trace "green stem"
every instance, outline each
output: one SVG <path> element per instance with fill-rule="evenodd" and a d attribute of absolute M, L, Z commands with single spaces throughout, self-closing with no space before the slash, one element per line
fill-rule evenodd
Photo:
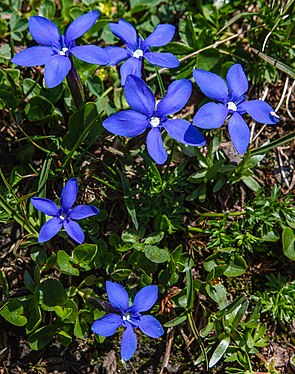
<path fill-rule="evenodd" d="M 162 98 L 165 96 L 165 90 L 163 82 L 160 74 L 159 69 L 156 65 L 155 67 L 155 71 L 156 71 L 157 78 L 159 85 L 160 90 Z"/>
<path fill-rule="evenodd" d="M 0 196 L 0 205 L 6 212 L 10 214 L 15 221 L 22 226 L 25 230 L 31 234 L 37 234 L 37 231 L 27 224 L 24 218 L 18 213 L 17 213 L 15 209 L 11 207 L 4 197 L 1 194 Z"/>
<path fill-rule="evenodd" d="M 208 357 L 205 348 L 201 339 L 191 312 L 188 312 L 187 315 L 189 324 L 192 331 L 200 347 L 205 359 L 207 371 L 208 369 Z"/>
<path fill-rule="evenodd" d="M 100 178 L 93 175 L 91 176 L 96 180 L 100 182 L 106 186 L 110 188 L 115 191 L 118 191 L 118 189 L 112 185 L 105 181 Z"/>
<path fill-rule="evenodd" d="M 71 64 L 71 68 L 66 78 L 69 87 L 74 101 L 77 108 L 78 109 L 79 109 L 83 106 L 85 102 L 85 98 L 83 86 L 78 73 L 70 56 Z"/>
<path fill-rule="evenodd" d="M 90 130 L 90 129 L 94 123 L 100 116 L 101 115 L 97 115 L 83 131 L 74 146 L 68 154 L 63 164 L 63 168 L 65 168 L 68 163 L 72 157 L 72 156 L 85 139 L 87 136 Z"/>

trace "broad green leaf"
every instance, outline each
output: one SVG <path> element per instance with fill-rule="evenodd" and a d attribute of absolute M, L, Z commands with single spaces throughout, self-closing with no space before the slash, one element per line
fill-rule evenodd
<path fill-rule="evenodd" d="M 57 266 L 60 271 L 65 274 L 70 275 L 79 276 L 80 273 L 78 269 L 74 267 L 73 266 L 73 261 L 71 257 L 64 251 L 63 250 L 59 250 L 57 254 Z"/>
<path fill-rule="evenodd" d="M 169 254 L 166 249 L 161 249 L 156 246 L 152 245 L 146 245 L 144 249 L 144 252 L 147 258 L 151 261 L 155 263 L 162 263 L 166 262 L 169 258 Z"/>
<path fill-rule="evenodd" d="M 81 244 L 75 248 L 72 255 L 73 257 L 74 262 L 78 265 L 84 270 L 88 270 L 92 269 L 92 265 L 91 264 L 95 257 L 97 253 L 97 245 L 93 244 Z"/>
<path fill-rule="evenodd" d="M 233 253 L 230 257 L 230 262 L 229 260 L 228 268 L 224 271 L 224 275 L 225 275 L 229 277 L 234 277 L 242 275 L 245 271 L 246 271 L 247 267 L 246 263 L 242 256 L 237 253 Z"/>
<path fill-rule="evenodd" d="M 285 227 L 283 231 L 282 237 L 283 247 L 283 251 L 286 257 L 287 257 L 290 259 L 295 261 L 295 248 L 294 244 L 295 240 L 294 231 L 289 227 Z"/>
<path fill-rule="evenodd" d="M 209 368 L 212 368 L 222 357 L 226 351 L 230 343 L 230 337 L 226 337 L 221 341 L 220 342 L 214 351 L 211 358 L 209 362 Z"/>
<path fill-rule="evenodd" d="M 43 281 L 40 286 L 40 298 L 41 306 L 44 310 L 49 311 L 53 311 L 56 306 L 61 306 L 65 303 L 66 299 L 66 292 L 64 291 L 62 283 L 56 279 L 52 278 L 48 278 Z"/>
<path fill-rule="evenodd" d="M 249 188 L 253 191 L 256 192 L 261 188 L 259 184 L 253 177 L 249 176 L 244 176 L 243 175 L 242 180 L 247 186 Z"/>
<path fill-rule="evenodd" d="M 42 96 L 33 96 L 28 102 L 25 107 L 25 112 L 29 120 L 29 121 L 34 122 L 42 121 L 50 118 L 54 110 L 54 107 L 52 103 L 44 97 Z"/>
<path fill-rule="evenodd" d="M 16 326 L 23 326 L 27 323 L 27 319 L 24 315 L 24 310 L 23 305 L 18 299 L 14 299 L 9 301 L 0 309 L 0 313 L 7 321 Z"/>
<path fill-rule="evenodd" d="M 224 286 L 220 283 L 216 284 L 207 284 L 206 287 L 205 287 L 208 294 L 215 302 L 219 304 L 226 299 L 226 290 Z"/>
<path fill-rule="evenodd" d="M 31 335 L 30 335 L 28 339 L 30 348 L 34 350 L 39 350 L 44 348 L 50 342 L 57 331 L 55 326 L 53 325 L 48 325 L 42 327 L 37 330 Z"/>

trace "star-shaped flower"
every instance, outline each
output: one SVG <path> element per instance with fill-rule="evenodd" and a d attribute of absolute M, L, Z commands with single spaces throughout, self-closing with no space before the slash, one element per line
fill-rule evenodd
<path fill-rule="evenodd" d="M 60 84 L 70 71 L 72 64 L 69 56 L 72 54 L 79 59 L 86 62 L 94 64 L 106 65 L 109 63 L 109 59 L 105 51 L 100 47 L 93 45 L 76 46 L 75 39 L 79 38 L 91 28 L 96 21 L 99 15 L 99 11 L 93 11 L 79 17 L 69 25 L 64 35 L 60 35 L 58 28 L 54 23 L 45 17 L 37 16 L 32 16 L 29 21 L 29 30 L 34 40 L 41 45 L 28 48 L 15 55 L 11 62 L 16 64 L 28 67 L 40 65 L 45 65 L 44 76 L 47 87 L 52 88 Z"/>
<path fill-rule="evenodd" d="M 73 208 L 72 207 L 76 200 L 78 192 L 78 184 L 76 178 L 71 178 L 66 184 L 61 193 L 61 207 L 59 208 L 55 202 L 46 198 L 31 198 L 32 205 L 46 215 L 53 217 L 43 225 L 39 233 L 38 242 L 45 242 L 49 240 L 59 232 L 63 227 L 70 237 L 79 243 L 83 243 L 85 239 L 85 236 L 80 226 L 76 221 L 85 218 L 96 215 L 100 212 L 95 206 L 83 205 L 78 205 Z"/>
<path fill-rule="evenodd" d="M 142 134 L 145 130 L 149 130 L 147 137 L 147 150 L 156 163 L 163 164 L 167 158 L 167 153 L 164 147 L 161 134 L 162 130 L 166 130 L 171 137 L 184 144 L 195 146 L 203 146 L 205 143 L 205 139 L 198 129 L 189 122 L 183 119 L 169 119 L 167 116 L 180 111 L 187 102 L 191 94 L 192 89 L 192 85 L 190 81 L 186 79 L 182 79 L 175 81 L 169 85 L 166 95 L 157 105 L 153 94 L 151 90 L 143 80 L 133 75 L 129 75 L 126 80 L 126 84 L 124 88 L 125 97 L 132 110 L 126 110 L 113 114 L 103 122 L 103 126 L 110 132 L 114 134 L 129 137 L 136 136 Z"/>
<path fill-rule="evenodd" d="M 203 93 L 210 98 L 220 102 L 216 103 L 211 102 L 204 105 L 200 108 L 194 117 L 193 121 L 196 126 L 205 129 L 219 128 L 225 121 L 228 115 L 231 115 L 228 124 L 229 133 L 233 144 L 238 153 L 245 153 L 250 142 L 250 132 L 249 128 L 242 117 L 243 114 L 248 113 L 256 122 L 267 124 L 276 124 L 279 120 L 278 116 L 270 105 L 261 100 L 250 100 L 245 102 L 245 94 L 248 89 L 248 82 L 242 67 L 240 64 L 234 64 L 228 71 L 226 78 L 227 85 L 222 78 L 215 74 L 207 71 L 195 69 L 193 73 L 194 78 Z"/>
<path fill-rule="evenodd" d="M 128 293 L 119 283 L 107 281 L 106 286 L 108 297 L 111 304 L 110 310 L 114 312 L 106 315 L 94 322 L 91 328 L 93 332 L 102 336 L 107 337 L 114 335 L 117 329 L 122 326 L 122 327 L 126 328 L 123 334 L 121 346 L 121 357 L 125 360 L 129 360 L 135 351 L 137 346 L 137 339 L 133 328 L 138 328 L 145 334 L 153 338 L 159 338 L 164 332 L 163 328 L 156 318 L 150 315 L 142 315 L 141 313 L 150 310 L 157 300 L 158 296 L 158 287 L 154 285 L 147 286 L 141 289 L 135 296 L 134 301 L 132 306 L 130 307 Z"/>
<path fill-rule="evenodd" d="M 130 73 L 141 78 L 142 70 L 142 60 L 145 58 L 150 64 L 168 68 L 176 68 L 180 64 L 177 58 L 172 53 L 152 52 L 151 53 L 150 48 L 164 46 L 172 40 L 175 32 L 175 26 L 162 24 L 158 25 L 152 33 L 144 40 L 140 37 L 137 36 L 136 29 L 129 23 L 120 18 L 119 23 L 109 23 L 110 27 L 113 34 L 123 41 L 126 45 L 126 49 L 119 47 L 106 47 L 105 49 L 109 56 L 110 60 L 110 65 L 115 65 L 119 62 L 128 59 L 120 68 L 121 80 L 121 86 L 125 85 L 126 78 Z"/>

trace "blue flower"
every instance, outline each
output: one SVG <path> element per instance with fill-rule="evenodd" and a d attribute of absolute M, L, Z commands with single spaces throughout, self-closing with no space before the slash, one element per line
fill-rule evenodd
<path fill-rule="evenodd" d="M 76 178 L 71 178 L 66 184 L 61 193 L 61 207 L 59 208 L 54 201 L 46 198 L 31 198 L 32 205 L 46 215 L 55 217 L 46 222 L 42 227 L 39 234 L 38 242 L 45 242 L 49 240 L 59 232 L 62 227 L 63 227 L 70 237 L 79 243 L 84 243 L 85 236 L 79 224 L 74 220 L 78 220 L 99 214 L 99 211 L 95 206 L 78 205 L 73 208 L 72 207 L 76 200 L 78 192 L 78 184 Z"/>
<path fill-rule="evenodd" d="M 255 100 L 245 101 L 245 94 L 248 89 L 248 82 L 242 67 L 240 64 L 234 64 L 228 71 L 226 78 L 227 85 L 221 77 L 213 73 L 201 70 L 194 70 L 193 75 L 196 82 L 204 94 L 210 98 L 221 103 L 215 103 L 211 102 L 204 105 L 200 108 L 194 117 L 193 121 L 196 126 L 204 129 L 219 128 L 225 121 L 228 115 L 231 115 L 228 124 L 229 133 L 233 144 L 238 153 L 245 153 L 250 142 L 250 130 L 241 115 L 248 113 L 256 122 L 267 124 L 275 124 L 280 120 L 272 107 L 262 100 Z"/>
<path fill-rule="evenodd" d="M 141 77 L 142 65 L 142 61 L 144 57 L 149 63 L 154 65 L 169 68 L 176 68 L 180 64 L 177 58 L 172 53 L 153 52 L 149 51 L 151 47 L 159 47 L 168 44 L 173 38 L 175 31 L 175 26 L 160 24 L 155 29 L 145 40 L 138 36 L 135 28 L 129 23 L 120 18 L 119 23 L 109 23 L 110 27 L 113 34 L 123 41 L 126 45 L 126 49 L 119 47 L 106 47 L 105 49 L 110 58 L 110 65 L 115 65 L 119 62 L 128 59 L 120 68 L 121 80 L 121 85 L 125 85 L 126 77 L 130 74 Z"/>
<path fill-rule="evenodd" d="M 60 84 L 70 71 L 72 63 L 69 57 L 72 54 L 79 59 L 88 63 L 104 65 L 109 64 L 109 59 L 105 51 L 100 47 L 93 45 L 76 46 L 75 39 L 79 38 L 91 28 L 96 21 L 99 15 L 99 11 L 93 11 L 79 17 L 69 25 L 64 35 L 60 36 L 59 30 L 55 24 L 47 18 L 39 16 L 32 16 L 29 21 L 29 30 L 34 40 L 41 45 L 28 48 L 15 55 L 12 62 L 18 65 L 22 65 L 28 67 L 39 65 L 45 65 L 44 76 L 47 87 L 52 88 Z"/>
<path fill-rule="evenodd" d="M 169 85 L 166 95 L 157 105 L 153 94 L 151 90 L 143 80 L 133 75 L 129 75 L 126 80 L 126 84 L 124 88 L 125 97 L 132 110 L 126 110 L 113 114 L 103 122 L 103 126 L 110 132 L 117 135 L 131 137 L 142 134 L 145 130 L 149 130 L 146 141 L 147 143 L 147 149 L 150 155 L 156 163 L 163 164 L 167 158 L 167 154 L 162 141 L 161 131 L 165 129 L 171 137 L 184 144 L 195 146 L 203 146 L 205 143 L 205 139 L 198 129 L 189 122 L 183 119 L 168 119 L 167 116 L 180 111 L 187 102 L 191 94 L 192 89 L 192 85 L 190 81 L 186 79 L 182 79 L 175 81 Z"/>
<path fill-rule="evenodd" d="M 129 305 L 129 299 L 128 294 L 126 291 L 120 284 L 107 281 L 106 286 L 108 297 L 112 307 L 110 309 L 115 313 L 110 313 L 95 321 L 91 328 L 93 332 L 102 336 L 107 337 L 114 335 L 117 329 L 122 326 L 122 327 L 126 328 L 123 334 L 121 346 L 121 357 L 125 360 L 129 360 L 135 351 L 137 346 L 137 339 L 133 328 L 138 328 L 146 335 L 153 338 L 159 338 L 164 332 L 163 328 L 156 318 L 150 315 L 143 315 L 140 313 L 150 310 L 157 300 L 158 296 L 158 287 L 154 285 L 147 286 L 141 289 L 135 296 L 134 301 L 132 306 Z"/>

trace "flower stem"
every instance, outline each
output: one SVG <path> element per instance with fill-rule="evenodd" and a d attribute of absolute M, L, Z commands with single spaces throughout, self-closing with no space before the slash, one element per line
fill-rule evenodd
<path fill-rule="evenodd" d="M 84 105 L 85 99 L 84 91 L 80 77 L 74 65 L 72 58 L 70 56 L 71 64 L 71 68 L 66 78 L 67 78 L 67 82 L 71 92 L 74 101 L 77 108 L 78 109 L 79 109 Z"/>
<path fill-rule="evenodd" d="M 162 98 L 165 96 L 165 90 L 161 75 L 160 74 L 159 69 L 156 65 L 155 67 L 155 71 L 156 71 L 157 78 L 159 85 L 160 90 Z"/>

